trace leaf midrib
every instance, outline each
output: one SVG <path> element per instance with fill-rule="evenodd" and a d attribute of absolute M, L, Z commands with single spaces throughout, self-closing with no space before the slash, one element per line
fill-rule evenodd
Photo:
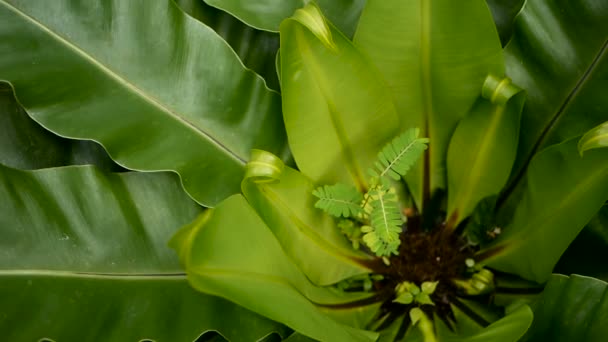
<path fill-rule="evenodd" d="M 34 269 L 30 270 L 0 270 L 0 278 L 5 277 L 21 277 L 25 276 L 32 277 L 45 276 L 65 278 L 78 278 L 101 279 L 105 279 L 124 280 L 128 279 L 137 280 L 161 279 L 166 280 L 171 279 L 182 280 L 186 280 L 186 273 L 181 272 L 153 273 L 116 273 L 94 272 L 78 272 L 62 270 L 39 270 Z"/>
<path fill-rule="evenodd" d="M 242 165 L 246 165 L 246 160 L 237 154 L 211 135 L 209 132 L 203 130 L 173 110 L 162 103 L 153 96 L 145 92 L 119 74 L 95 59 L 86 52 L 74 44 L 70 42 L 34 18 L 30 16 L 18 8 L 8 3 L 4 0 L 0 0 L 0 4 L 2 4 L 10 11 L 23 18 L 34 25 L 73 52 L 81 56 L 95 67 L 102 71 L 103 73 L 116 81 L 129 91 L 142 98 L 146 102 L 166 113 L 180 123 L 189 128 L 204 139 L 224 152 L 238 163 Z"/>

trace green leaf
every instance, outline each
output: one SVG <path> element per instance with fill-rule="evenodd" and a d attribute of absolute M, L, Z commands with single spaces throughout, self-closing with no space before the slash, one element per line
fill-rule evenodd
<path fill-rule="evenodd" d="M 527 305 L 523 305 L 511 313 L 473 334 L 469 335 L 461 336 L 451 331 L 441 320 L 437 320 L 438 341 L 443 342 L 483 342 L 487 341 L 498 342 L 514 342 L 519 341 L 521 337 L 525 334 L 535 318 L 531 309 Z"/>
<path fill-rule="evenodd" d="M 364 212 L 361 206 L 364 196 L 353 187 L 339 183 L 334 185 L 326 185 L 313 190 L 312 194 L 320 199 L 315 203 L 315 207 L 321 209 L 331 215 L 337 217 L 345 217 L 343 218 L 354 217 Z"/>
<path fill-rule="evenodd" d="M 525 0 L 486 0 L 487 4 L 491 11 L 499 34 L 502 45 L 505 46 L 509 41 L 512 36 L 515 18 L 525 3 Z"/>
<path fill-rule="evenodd" d="M 322 313 L 320 308 L 363 299 L 370 294 L 352 293 L 346 294 L 335 290 L 314 286 L 293 263 L 285 252 L 289 247 L 280 245 L 270 230 L 247 203 L 241 195 L 234 195 L 223 202 L 215 209 L 207 211 L 194 225 L 187 226 L 170 244 L 183 255 L 190 283 L 200 291 L 229 299 L 246 308 L 283 323 L 301 333 L 318 340 L 337 341 L 374 341 L 378 334 L 355 329 L 338 323 Z"/>
<path fill-rule="evenodd" d="M 265 87 L 262 79 L 244 67 L 230 48 L 214 31 L 184 14 L 172 1 L 152 0 L 89 2 L 77 5 L 67 0 L 56 1 L 51 4 L 16 0 L 0 0 L 0 7 L 0 66 L 0 78 L 12 83 L 20 102 L 34 119 L 50 130 L 65 137 L 95 140 L 104 146 L 112 158 L 121 165 L 134 170 L 171 170 L 179 174 L 188 193 L 200 204 L 211 206 L 229 195 L 237 192 L 249 151 L 253 146 L 268 149 L 280 155 L 285 148 L 278 95 Z"/>
<path fill-rule="evenodd" d="M 448 171 L 448 229 L 454 229 L 459 223 L 470 215 L 482 199 L 492 196 L 497 195 L 506 184 L 516 157 L 520 120 L 525 94 L 507 78 L 501 80 L 491 75 L 486 80 L 482 93 L 483 98 L 478 99 L 470 113 L 460 122 L 450 142 L 447 159 Z"/>
<path fill-rule="evenodd" d="M 354 185 L 362 192 L 367 186 L 364 171 L 371 167 L 378 152 L 398 131 L 398 118 L 392 104 L 392 100 L 383 83 L 361 53 L 341 34 L 331 24 L 327 24 L 316 6 L 310 3 L 281 25 L 281 85 L 283 93 L 283 111 L 291 149 L 299 169 L 315 182 L 327 184 L 341 183 Z"/>
<path fill-rule="evenodd" d="M 285 253 L 289 255 L 314 284 L 327 285 L 336 283 L 349 277 L 370 272 L 373 263 L 370 256 L 353 250 L 350 242 L 342 235 L 333 218 L 314 207 L 315 199 L 312 193 L 314 188 L 313 183 L 302 174 L 288 167 L 284 167 L 279 159 L 267 152 L 256 151 L 247 167 L 246 179 L 242 182 L 242 191 L 249 204 L 265 222 L 285 249 Z"/>
<path fill-rule="evenodd" d="M 368 1 L 361 17 L 354 40 L 356 45 L 369 57 L 389 84 L 389 91 L 395 100 L 397 110 L 401 118 L 401 131 L 413 127 L 420 127 L 424 136 L 429 138 L 432 143 L 428 153 L 430 157 L 430 169 L 423 173 L 423 163 L 418 164 L 405 178 L 418 207 L 422 208 L 424 173 L 429 177 L 430 191 L 439 188 L 445 188 L 446 157 L 449 140 L 459 120 L 464 117 L 480 94 L 484 78 L 491 73 L 501 77 L 505 74 L 501 46 L 491 14 L 484 0 L 456 1 L 451 0 L 417 1 L 384 0 L 380 1 Z"/>
<path fill-rule="evenodd" d="M 274 33 L 257 30 L 250 27 L 240 21 L 229 14 L 208 5 L 203 1 L 199 0 L 174 0 L 184 12 L 214 29 L 231 47 L 236 52 L 243 63 L 246 67 L 251 69 L 263 77 L 269 87 L 274 90 L 279 90 L 279 84 L 275 66 L 274 59 L 279 47 L 279 35 Z"/>
<path fill-rule="evenodd" d="M 608 281 L 608 264 L 604 261 L 608 259 L 608 205 L 604 205 L 598 213 L 587 225 L 569 246 L 567 250 L 563 253 L 553 271 L 554 273 L 567 274 L 577 274 L 597 278 L 604 281 Z"/>
<path fill-rule="evenodd" d="M 367 228 L 364 232 L 363 240 L 374 253 L 379 256 L 389 256 L 392 254 L 397 255 L 400 242 L 400 234 L 402 230 L 403 221 L 401 217 L 401 213 L 396 195 L 383 186 L 381 186 L 370 191 L 369 195 L 371 198 L 370 204 L 372 208 L 370 215 L 371 227 Z"/>
<path fill-rule="evenodd" d="M 578 149 L 580 154 L 583 155 L 584 152 L 591 149 L 608 147 L 608 120 L 583 135 L 578 144 Z"/>
<path fill-rule="evenodd" d="M 516 21 L 512 39 L 505 49 L 507 73 L 514 83 L 527 91 L 528 98 L 523 112 L 518 156 L 513 171 L 512 187 L 525 176 L 525 170 L 534 155 L 547 147 L 582 134 L 605 121 L 607 117 L 608 99 L 605 95 L 605 90 L 608 86 L 608 27 L 608 5 L 607 1 L 587 0 L 574 1 L 564 0 L 535 0 L 526 2 Z"/>
<path fill-rule="evenodd" d="M 176 176 L 171 174 L 149 174 L 139 173 L 103 174 L 94 167 L 83 166 L 30 171 L 18 171 L 0 165 L 0 303 L 0 329 L 3 339 L 17 342 L 36 341 L 47 338 L 57 341 L 138 341 L 144 339 L 163 341 L 192 341 L 206 331 L 216 330 L 229 339 L 247 341 L 254 340 L 274 331 L 286 332 L 281 326 L 218 298 L 202 295 L 191 289 L 175 255 L 165 244 L 175 229 L 201 212 L 201 208 L 191 201 L 183 191 Z M 235 326 L 245 329 L 237 332 Z"/>
<path fill-rule="evenodd" d="M 530 329 L 521 341 L 553 341 L 557 342 L 574 341 L 603 341 L 608 333 L 606 322 L 608 315 L 608 308 L 607 283 L 592 278 L 575 275 L 568 277 L 561 275 L 553 275 L 542 294 L 536 301 L 531 304 L 534 314 L 534 321 Z"/>
<path fill-rule="evenodd" d="M 308 0 L 258 0 L 253 2 L 246 0 L 204 0 L 209 4 L 230 13 L 250 26 L 263 30 L 274 32 L 278 32 L 281 22 L 293 15 L 296 10 L 302 7 L 310 1 Z M 352 37 L 357 23 L 366 0 L 316 0 L 316 2 L 333 24 L 334 23 L 347 37 Z"/>
<path fill-rule="evenodd" d="M 375 164 L 376 169 L 370 169 L 370 175 L 379 179 L 383 177 L 388 176 L 397 182 L 403 176 L 405 176 L 410 169 L 420 158 L 428 146 L 429 139 L 425 138 L 419 138 L 419 128 L 411 128 L 394 139 L 385 146 L 378 154 L 378 160 Z"/>
<path fill-rule="evenodd" d="M 104 276 L 64 274 L 44 274 L 28 274 L 2 275 L 0 283 L 0 299 L 2 303 L 0 326 L 5 340 L 15 342 L 37 341 L 46 338 L 56 341 L 123 341 L 134 342 L 144 340 L 186 342 L 196 341 L 203 334 L 203 340 L 216 331 L 228 340 L 245 342 L 254 341 L 274 332 L 286 335 L 288 329 L 221 298 L 202 294 L 191 288 L 184 276 Z"/>
<path fill-rule="evenodd" d="M 65 139 L 51 133 L 32 120 L 17 102 L 12 89 L 8 84 L 0 82 L 0 164 L 21 169 L 36 169 L 79 164 L 93 164 L 105 170 L 118 171 L 123 170 L 111 160 L 101 146 L 93 142 L 71 140 Z"/>
<path fill-rule="evenodd" d="M 479 253 L 488 259 L 483 262 L 499 270 L 517 275 L 540 283 L 546 281 L 558 259 L 581 230 L 608 200 L 608 149 L 596 149 L 586 152 L 582 158 L 579 154 L 577 148 L 578 139 L 576 138 L 546 149 L 535 157 L 528 168 L 526 184 L 512 219 L 504 228 L 502 233 L 488 249 Z"/>
<path fill-rule="evenodd" d="M 274 32 L 278 32 L 281 22 L 292 15 L 296 10 L 302 7 L 306 4 L 306 0 L 260 0 L 256 1 L 242 0 L 204 0 L 207 4 L 225 11 L 252 27 L 258 29 Z"/>

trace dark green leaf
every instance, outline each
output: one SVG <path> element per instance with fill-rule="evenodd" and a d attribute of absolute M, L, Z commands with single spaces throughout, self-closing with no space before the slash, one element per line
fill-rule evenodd
<path fill-rule="evenodd" d="M 489 73 L 501 78 L 504 74 L 504 66 L 500 42 L 489 10 L 484 0 L 455 1 L 451 0 L 423 1 L 381 0 L 368 2 L 362 14 L 355 38 L 356 45 L 369 56 L 387 82 L 401 120 L 401 130 L 416 127 L 421 128 L 421 135 L 429 138 L 431 142 L 428 152 L 430 169 L 426 171 L 431 192 L 437 188 L 446 188 L 446 159 L 449 140 L 459 120 L 464 117 L 480 94 L 484 80 Z M 424 163 L 420 163 L 407 175 L 406 180 L 418 207 L 422 208 Z"/>
<path fill-rule="evenodd" d="M 523 113 L 518 156 L 513 172 L 512 187 L 524 177 L 526 168 L 534 154 L 551 145 L 582 134 L 608 119 L 608 97 L 605 93 L 608 86 L 608 17 L 608 2 L 603 0 L 528 0 L 517 18 L 512 39 L 505 49 L 505 56 L 507 67 L 507 75 L 512 78 L 514 83 L 527 91 L 528 97 Z"/>
<path fill-rule="evenodd" d="M 119 171 L 123 169 L 114 163 L 100 145 L 93 142 L 70 140 L 62 138 L 51 133 L 32 120 L 18 103 L 14 97 L 12 89 L 8 84 L 0 82 L 0 164 L 21 169 L 35 169 L 78 164 L 93 164 L 103 169 L 113 171 Z"/>
<path fill-rule="evenodd" d="M 608 263 L 604 262 L 608 259 L 608 205 L 604 205 L 600 211 L 587 225 L 576 238 L 561 257 L 553 272 L 563 274 L 578 274 L 598 278 L 604 281 L 608 281 Z"/>
<path fill-rule="evenodd" d="M 280 326 L 221 299 L 200 294 L 191 289 L 174 253 L 167 247 L 166 242 L 177 227 L 187 222 L 201 212 L 201 208 L 191 201 L 183 191 L 175 175 L 142 173 L 104 174 L 93 167 L 83 166 L 21 172 L 0 165 L 0 284 L 0 328 L 2 340 L 20 342 L 36 341 L 44 337 L 59 341 L 139 341 L 143 339 L 190 342 L 207 330 L 220 330 L 223 335 L 232 340 L 251 341 L 274 331 L 284 332 Z"/>
<path fill-rule="evenodd" d="M 12 83 L 20 102 L 34 119 L 50 130 L 63 136 L 100 141 L 119 164 L 134 170 L 172 170 L 179 174 L 186 190 L 200 204 L 211 206 L 238 190 L 246 159 L 252 147 L 265 148 L 281 156 L 286 147 L 280 114 L 280 100 L 277 94 L 267 89 L 259 76 L 244 68 L 235 53 L 214 31 L 181 12 L 171 0 L 153 0 L 78 2 L 60 0 L 49 3 L 19 0 L 0 0 L 0 78 Z"/>
<path fill-rule="evenodd" d="M 533 159 L 528 169 L 526 183 L 512 219 L 507 225 L 503 227 L 503 232 L 489 249 L 479 252 L 490 260 L 483 261 L 502 271 L 516 274 L 524 278 L 541 283 L 547 280 L 559 258 L 581 230 L 608 200 L 608 148 L 589 150 L 581 157 L 577 149 L 578 137 L 544 150 Z"/>
<path fill-rule="evenodd" d="M 499 33 L 502 45 L 505 46 L 510 39 L 512 34 L 515 18 L 525 3 L 525 0 L 486 0 L 487 3 L 492 13 L 497 29 Z"/>
<path fill-rule="evenodd" d="M 531 306 L 534 312 L 534 322 L 525 337 L 521 340 L 530 342 L 543 341 L 568 342 L 572 341 L 591 342 L 604 341 L 608 333 L 608 326 L 605 322 L 608 318 L 608 293 L 606 283 L 592 278 L 574 275 L 570 277 L 559 275 L 553 275 L 542 294 Z"/>
<path fill-rule="evenodd" d="M 263 30 L 277 32 L 282 21 L 292 16 L 295 10 L 303 7 L 310 0 L 258 0 L 254 1 L 246 0 L 204 0 L 210 5 L 226 11 L 251 26 Z M 350 37 L 354 34 L 355 28 L 366 0 L 315 0 L 324 13 L 346 36 Z"/>
<path fill-rule="evenodd" d="M 238 55 L 245 66 L 251 69 L 263 77 L 270 88 L 276 90 L 280 89 L 275 67 L 274 59 L 279 47 L 279 38 L 278 34 L 256 30 L 250 27 L 233 17 L 229 14 L 207 5 L 201 0 L 174 0 L 180 7 L 183 11 L 212 28 L 227 42 Z"/>
<path fill-rule="evenodd" d="M 271 321 L 220 298 L 199 293 L 190 287 L 184 276 L 143 276 L 139 277 L 62 274 L 58 273 L 1 275 L 0 285 L 0 300 L 2 304 L 0 311 L 0 326 L 3 341 L 26 342 L 37 341 L 45 337 L 57 341 L 113 341 L 136 342 L 146 339 L 161 342 L 192 342 L 205 332 L 205 338 L 214 331 L 234 342 L 252 342 L 276 330 L 285 335 L 287 329 Z"/>

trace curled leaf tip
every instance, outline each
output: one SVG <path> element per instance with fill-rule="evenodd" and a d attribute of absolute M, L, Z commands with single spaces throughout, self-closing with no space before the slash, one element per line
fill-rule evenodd
<path fill-rule="evenodd" d="M 245 179 L 249 179 L 256 183 L 271 183 L 279 181 L 284 168 L 284 163 L 280 158 L 269 152 L 255 149 L 251 153 L 251 160 L 247 163 L 245 173 Z"/>
<path fill-rule="evenodd" d="M 293 18 L 310 30 L 328 49 L 335 53 L 338 53 L 338 48 L 333 39 L 331 31 L 318 6 L 313 2 L 309 2 L 306 6 L 296 11 Z"/>
<path fill-rule="evenodd" d="M 506 77 L 502 78 L 492 74 L 489 74 L 486 78 L 482 87 L 482 97 L 489 100 L 492 103 L 500 106 L 504 106 L 510 98 L 522 90 L 516 86 L 512 83 L 511 79 Z"/>
<path fill-rule="evenodd" d="M 582 136 L 578 143 L 578 152 L 582 158 L 584 152 L 592 149 L 608 147 L 608 121 L 607 121 L 592 129 Z"/>

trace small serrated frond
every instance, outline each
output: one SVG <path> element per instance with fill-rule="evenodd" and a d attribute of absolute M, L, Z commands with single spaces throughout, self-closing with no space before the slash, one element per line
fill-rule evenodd
<path fill-rule="evenodd" d="M 422 155 L 427 148 L 429 138 L 419 138 L 419 128 L 414 128 L 408 130 L 391 141 L 382 149 L 378 155 L 378 161 L 375 162 L 374 167 L 369 170 L 369 174 L 376 179 L 383 179 L 386 175 L 395 180 L 398 180 L 405 175 L 414 164 Z"/>
<path fill-rule="evenodd" d="M 337 217 L 342 217 L 346 218 L 355 216 L 363 213 L 361 206 L 364 196 L 353 187 L 339 183 L 331 186 L 327 185 L 318 188 L 313 191 L 313 195 L 320 199 L 315 203 L 315 207 L 321 209 L 331 215 Z"/>
<path fill-rule="evenodd" d="M 392 254 L 397 254 L 400 243 L 400 235 L 402 228 L 403 220 L 402 220 L 396 195 L 388 190 L 384 185 L 370 191 L 371 200 L 370 205 L 372 209 L 370 215 L 371 226 L 362 231 L 366 233 L 363 237 L 363 240 L 374 253 L 379 256 L 389 256 Z"/>

